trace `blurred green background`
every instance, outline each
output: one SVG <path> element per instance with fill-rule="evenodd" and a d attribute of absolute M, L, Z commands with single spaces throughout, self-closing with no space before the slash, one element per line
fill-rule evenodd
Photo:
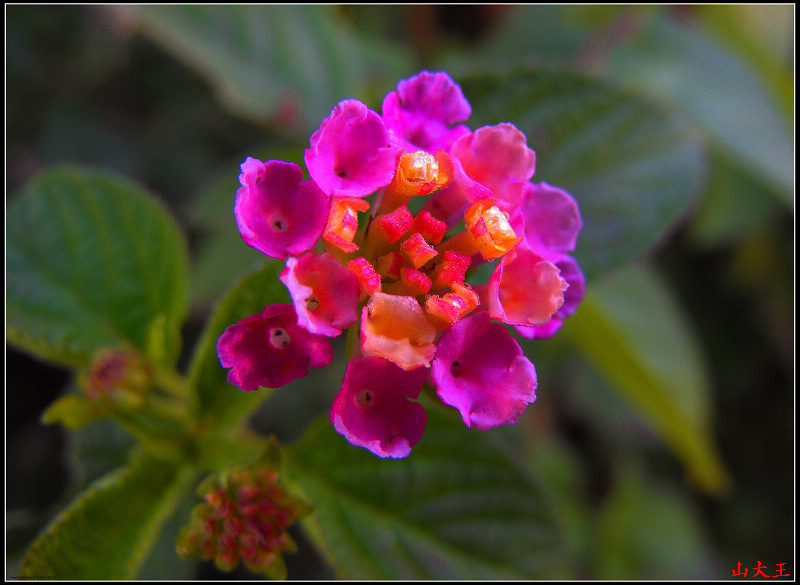
<path fill-rule="evenodd" d="M 588 7 L 434 6 L 265 7 L 256 18 L 243 18 L 236 7 L 195 7 L 6 6 L 6 201 L 37 172 L 53 163 L 80 163 L 118 171 L 142 183 L 166 203 L 189 239 L 193 263 L 191 317 L 185 328 L 185 349 L 190 350 L 216 298 L 263 256 L 242 245 L 231 213 L 239 163 L 247 156 L 298 159 L 310 133 L 340 98 L 357 97 L 374 109 L 397 81 L 424 69 L 449 71 L 472 100 L 469 79 L 517 70 L 570 70 L 620 89 L 681 120 L 678 130 L 696 146 L 701 167 L 689 204 L 633 263 L 625 263 L 593 281 L 595 299 L 554 339 L 525 345 L 540 374 L 539 400 L 517 424 L 520 457 L 549 492 L 564 531 L 570 576 L 593 579 L 728 579 L 739 562 L 752 569 L 759 560 L 773 573 L 780 562 L 794 575 L 794 337 L 793 6 Z M 40 423 L 41 412 L 71 383 L 70 374 L 7 347 L 7 558 L 13 566 L 35 535 L 81 486 L 121 461 L 128 438 L 102 426 L 77 438 Z M 659 431 L 658 414 L 636 402 L 645 384 L 670 391 L 653 371 L 674 379 L 676 396 L 696 382 L 709 411 L 710 436 L 729 481 L 715 490 L 687 475 L 685 461 Z M 339 362 L 277 393 L 255 419 L 256 427 L 286 440 L 298 438 L 308 421 L 329 408 L 345 366 Z M 145 570 L 160 578 L 220 578 L 211 565 L 179 563 L 165 541 Z M 332 573 L 300 535 L 301 552 L 287 557 L 290 578 L 330 578 Z M 600 306 L 621 339 L 580 334 Z M 644 371 L 626 371 L 626 347 L 640 343 L 652 350 L 637 358 Z M 547 135 L 525 130 L 542 166 L 546 163 Z M 684 341 L 690 355 L 670 364 L 673 349 L 658 345 Z M 681 316 L 671 338 L 656 338 L 666 318 Z M 73 463 L 75 450 L 85 453 L 81 468 Z"/>

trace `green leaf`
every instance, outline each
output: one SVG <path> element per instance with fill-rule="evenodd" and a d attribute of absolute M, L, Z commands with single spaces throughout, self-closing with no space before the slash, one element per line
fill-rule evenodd
<path fill-rule="evenodd" d="M 641 476 L 642 472 L 630 461 L 617 462 L 611 493 L 594 525 L 592 552 L 593 576 L 599 580 L 685 580 L 706 578 L 723 579 L 722 570 L 710 576 L 704 575 L 711 555 L 702 533 L 700 518 L 687 498 L 687 494 L 656 483 Z"/>
<path fill-rule="evenodd" d="M 98 349 L 110 346 L 132 346 L 146 353 L 152 322 L 161 320 L 164 351 L 169 360 L 176 359 L 179 347 L 179 330 L 186 312 L 187 258 L 185 244 L 177 227 L 164 208 L 139 186 L 118 177 L 96 171 L 61 167 L 47 170 L 30 182 L 10 207 L 7 222 L 7 320 L 8 339 L 42 358 L 73 366 L 87 366 Z"/>
<path fill-rule="evenodd" d="M 127 466 L 101 479 L 80 496 L 72 505 L 61 513 L 33 545 L 23 561 L 20 571 L 21 576 L 33 578 L 87 580 L 93 579 L 118 580 L 135 578 L 138 570 L 158 536 L 162 525 L 171 514 L 184 494 L 191 488 L 195 475 L 192 469 L 157 460 L 141 453 Z"/>
<path fill-rule="evenodd" d="M 76 394 L 68 394 L 58 398 L 55 402 L 51 404 L 42 416 L 42 422 L 46 424 L 52 424 L 56 423 L 61 424 L 72 430 L 77 430 L 92 422 L 104 417 L 108 416 L 109 412 L 98 407 L 98 404 L 87 399 L 84 396 Z"/>
<path fill-rule="evenodd" d="M 564 333 L 621 395 L 638 409 L 687 467 L 689 476 L 700 488 L 717 494 L 726 488 L 728 477 L 712 440 L 708 381 L 701 352 L 680 310 L 670 292 L 652 270 L 643 264 L 628 266 L 611 274 L 591 287 L 579 309 L 563 326 Z"/>
<path fill-rule="evenodd" d="M 767 90 L 765 83 L 735 57 L 693 29 L 673 22 L 663 16 L 650 19 L 626 42 L 615 45 L 603 67 L 603 75 L 660 103 L 676 108 L 688 116 L 696 134 L 705 134 L 734 162 L 741 165 L 771 187 L 788 206 L 794 205 L 794 151 L 789 125 L 774 99 Z"/>
<path fill-rule="evenodd" d="M 201 239 L 193 255 L 191 289 L 193 306 L 204 305 L 210 306 L 228 290 L 230 284 L 250 272 L 265 259 L 264 254 L 246 245 L 243 241 L 237 226 L 233 212 L 236 192 L 239 187 L 238 177 L 244 156 L 239 161 L 232 161 L 210 179 L 192 201 L 189 216 L 193 230 L 201 234 Z M 250 150 L 247 154 L 264 161 L 275 159 L 295 163 L 303 167 L 303 147 L 287 148 L 267 147 Z"/>
<path fill-rule="evenodd" d="M 247 393 L 227 383 L 228 370 L 222 368 L 217 355 L 216 346 L 218 340 L 226 328 L 249 316 L 263 311 L 266 305 L 290 302 L 288 292 L 278 278 L 283 266 L 281 262 L 271 261 L 262 270 L 252 273 L 240 281 L 219 304 L 208 322 L 191 363 L 189 374 L 189 386 L 196 393 L 198 410 L 205 429 L 210 432 L 221 432 L 236 426 L 248 415 L 252 413 L 270 393 L 262 390 Z"/>
<path fill-rule="evenodd" d="M 693 242 L 703 247 L 724 246 L 743 240 L 752 235 L 766 223 L 781 206 L 774 195 L 769 194 L 762 184 L 723 157 L 715 157 L 713 163 L 707 194 L 699 209 L 696 217 L 689 229 Z"/>
<path fill-rule="evenodd" d="M 533 181 L 544 181 L 567 190 L 578 200 L 584 224 L 575 254 L 588 280 L 613 267 L 640 255 L 660 240 L 692 202 L 701 184 L 704 160 L 698 146 L 686 136 L 677 120 L 663 113 L 643 100 L 570 71 L 517 71 L 507 76 L 490 75 L 474 76 L 460 80 L 465 95 L 473 106 L 472 126 L 491 125 L 510 120 L 526 134 L 529 146 L 537 152 L 537 170 Z"/>
<path fill-rule="evenodd" d="M 78 479 L 78 486 L 82 489 L 106 475 L 128 463 L 132 449 L 135 445 L 135 441 L 131 434 L 124 430 L 112 419 L 107 418 L 95 422 L 69 434 L 69 445 L 71 466 Z"/>
<path fill-rule="evenodd" d="M 176 541 L 183 527 L 189 523 L 192 511 L 198 501 L 196 493 L 190 489 L 183 494 L 170 517 L 165 520 L 159 535 L 146 559 L 138 572 L 137 579 L 141 581 L 190 581 L 196 579 L 201 561 L 197 559 L 182 560 L 176 552 Z"/>
<path fill-rule="evenodd" d="M 224 103 L 233 111 L 256 121 L 271 121 L 288 126 L 300 135 L 314 129 L 341 99 L 356 97 L 352 92 L 364 88 L 368 83 L 388 79 L 396 80 L 410 71 L 410 57 L 406 49 L 387 40 L 362 37 L 338 20 L 333 6 L 274 5 L 246 6 L 153 6 L 131 8 L 143 32 L 186 61 L 212 82 Z"/>
<path fill-rule="evenodd" d="M 568 65 L 571 58 L 580 51 L 590 37 L 588 33 L 568 21 L 570 7 L 562 5 L 517 5 L 504 7 L 504 13 L 480 41 L 457 49 L 443 58 L 440 68 L 455 76 L 460 77 L 476 71 L 490 71 L 508 73 L 516 67 L 523 65 L 534 68 L 543 65 Z M 588 6 L 580 6 L 582 14 L 586 14 Z"/>
<path fill-rule="evenodd" d="M 458 417 L 429 405 L 426 433 L 406 460 L 385 460 L 348 443 L 325 418 L 315 423 L 301 441 L 283 449 L 287 481 L 314 503 L 315 511 L 303 525 L 343 579 L 524 579 L 561 576 L 562 547 L 559 530 L 552 517 L 550 505 L 534 481 L 518 468 L 492 441 L 491 435 L 465 427 Z"/>

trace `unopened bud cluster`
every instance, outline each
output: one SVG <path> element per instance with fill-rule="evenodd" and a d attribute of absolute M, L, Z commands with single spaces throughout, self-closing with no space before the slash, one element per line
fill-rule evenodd
<path fill-rule="evenodd" d="M 199 486 L 198 493 L 205 501 L 194 508 L 190 524 L 183 529 L 176 543 L 178 554 L 184 560 L 195 556 L 205 560 L 214 560 L 219 570 L 232 571 L 241 562 L 252 572 L 264 574 L 272 578 L 286 578 L 286 569 L 282 553 L 296 551 L 296 544 L 286 530 L 310 509 L 306 504 L 288 495 L 278 483 L 278 471 L 255 465 L 233 469 L 222 475 L 212 475 Z"/>
<path fill-rule="evenodd" d="M 143 361 L 139 354 L 132 350 L 109 349 L 101 351 L 95 358 L 89 374 L 84 383 L 84 395 L 91 401 L 101 406 L 130 410 L 140 407 L 153 387 L 153 376 L 152 367 Z"/>

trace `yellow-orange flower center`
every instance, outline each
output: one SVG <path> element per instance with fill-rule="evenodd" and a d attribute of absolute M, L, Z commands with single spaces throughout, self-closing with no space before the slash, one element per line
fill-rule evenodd
<path fill-rule="evenodd" d="M 465 224 L 483 258 L 487 260 L 491 260 L 501 257 L 514 248 L 523 239 L 517 236 L 509 222 L 508 215 L 499 208 L 494 200 L 488 199 L 483 199 L 472 204 L 465 213 Z"/>
<path fill-rule="evenodd" d="M 379 214 L 385 213 L 409 201 L 412 197 L 427 195 L 449 184 L 453 177 L 453 165 L 449 156 L 445 151 L 441 150 L 432 155 L 423 151 L 402 154 L 399 158 L 397 170 L 391 183 L 382 196 L 378 211 Z"/>
<path fill-rule="evenodd" d="M 365 356 L 376 355 L 390 360 L 407 371 L 422 366 L 428 367 L 435 353 L 434 342 L 438 332 L 427 318 L 417 299 L 412 296 L 402 296 L 376 292 L 371 296 L 369 304 L 365 307 L 361 325 L 362 351 Z"/>
<path fill-rule="evenodd" d="M 368 210 L 370 206 L 369 202 L 358 198 L 345 197 L 333 199 L 327 225 L 323 233 L 323 239 L 347 253 L 353 252 L 359 248 L 354 242 L 355 235 L 358 228 L 358 213 Z"/>

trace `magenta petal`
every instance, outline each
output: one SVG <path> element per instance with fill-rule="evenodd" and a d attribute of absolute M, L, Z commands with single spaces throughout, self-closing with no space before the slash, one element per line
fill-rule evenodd
<path fill-rule="evenodd" d="M 459 160 L 467 174 L 474 180 L 490 189 L 495 199 L 508 202 L 513 205 L 519 197 L 520 189 L 519 182 L 527 182 L 535 172 L 535 152 L 528 147 L 526 136 L 511 123 L 504 123 L 494 126 L 481 127 L 473 133 L 460 137 L 453 145 L 450 153 L 453 158 Z"/>
<path fill-rule="evenodd" d="M 265 162 L 249 157 L 241 165 L 242 172 L 239 177 L 241 188 L 237 191 L 234 212 L 237 224 L 243 240 L 250 246 L 272 257 L 283 259 L 290 255 L 296 255 L 313 248 L 319 238 L 326 223 L 330 209 L 330 197 L 321 191 L 313 181 L 302 181 L 302 170 L 294 163 L 272 160 Z"/>
<path fill-rule="evenodd" d="M 439 149 L 448 150 L 455 140 L 470 131 L 463 125 L 450 128 L 454 124 L 467 120 L 471 114 L 471 108 L 458 85 L 444 72 L 433 73 L 424 71 L 413 77 L 399 82 L 396 91 L 387 95 L 382 106 L 383 118 L 395 144 L 408 151 L 424 150 L 432 154 Z"/>
<path fill-rule="evenodd" d="M 524 338 L 529 340 L 536 339 L 544 339 L 552 337 L 560 328 L 564 322 L 557 316 L 553 316 L 549 322 L 543 325 L 526 327 L 527 326 L 514 326 L 515 331 Z"/>
<path fill-rule="evenodd" d="M 366 448 L 381 457 L 403 458 L 407 456 L 423 434 L 426 423 L 426 415 L 423 407 L 412 400 L 417 398 L 428 374 L 426 367 L 405 371 L 391 362 L 379 357 L 363 357 L 354 359 L 348 364 L 342 386 L 333 403 L 330 414 L 330 419 L 336 430 L 354 445 Z"/>
<path fill-rule="evenodd" d="M 574 313 L 585 295 L 585 278 L 575 259 L 570 256 L 565 256 L 555 264 L 559 268 L 562 278 L 567 282 L 568 287 L 564 294 L 564 302 L 556 314 L 559 317 L 563 319 L 568 317 Z"/>
<path fill-rule="evenodd" d="M 358 322 L 357 309 L 360 297 L 360 285 L 355 275 L 328 253 L 320 254 L 308 253 L 298 258 L 288 258 L 279 278 L 288 288 L 297 312 L 298 324 L 313 333 L 334 337 L 340 335 L 343 329 Z"/>
<path fill-rule="evenodd" d="M 277 304 L 265 308 L 263 312 L 250 316 L 227 328 L 217 342 L 217 352 L 221 365 L 225 368 L 232 368 L 228 374 L 228 382 L 246 391 L 256 391 L 259 387 L 276 388 L 308 374 L 308 367 L 317 368 L 327 366 L 333 358 L 331 343 L 326 337 L 312 334 L 297 325 L 297 318 L 293 305 Z"/>
<path fill-rule="evenodd" d="M 488 312 L 482 311 L 461 320 L 443 333 L 437 344 L 437 353 L 432 363 L 431 374 L 437 388 L 437 393 L 443 402 L 458 409 L 465 424 L 482 429 L 488 429 L 516 422 L 529 403 L 535 402 L 537 383 L 535 367 L 524 355 L 520 346 L 502 325 L 491 323 Z"/>
<path fill-rule="evenodd" d="M 562 253 L 574 250 L 579 233 L 582 227 L 582 221 L 577 203 L 573 197 L 561 189 L 543 182 L 538 184 L 527 183 L 520 211 L 524 223 L 522 233 L 528 245 L 535 249 L 544 249 Z"/>
<path fill-rule="evenodd" d="M 310 148 L 305 151 L 305 163 L 312 178 L 326 194 L 338 197 L 364 197 L 388 185 L 394 176 L 397 166 L 398 149 L 390 145 L 389 134 L 380 116 L 358 100 L 351 99 L 340 102 L 333 110 L 331 116 L 323 120 L 319 129 L 313 133 L 310 139 Z"/>

